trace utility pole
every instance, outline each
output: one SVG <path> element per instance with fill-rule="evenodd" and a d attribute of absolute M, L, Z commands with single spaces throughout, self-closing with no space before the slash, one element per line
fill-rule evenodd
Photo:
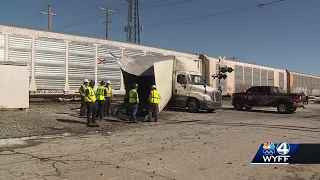
<path fill-rule="evenodd" d="M 40 12 L 40 14 L 46 14 L 48 17 L 48 29 L 50 32 L 51 28 L 51 14 L 52 16 L 56 16 L 59 14 L 57 13 L 51 13 L 51 4 L 49 4 L 47 8 L 47 12 L 43 11 Z"/>
<path fill-rule="evenodd" d="M 111 12 L 115 13 L 116 11 L 112 9 L 106 8 L 108 7 L 103 7 L 99 6 L 98 9 L 106 11 L 106 23 L 105 21 L 106 27 L 106 39 L 108 39 L 108 24 L 112 22 L 110 21 L 109 20 L 109 12 Z"/>

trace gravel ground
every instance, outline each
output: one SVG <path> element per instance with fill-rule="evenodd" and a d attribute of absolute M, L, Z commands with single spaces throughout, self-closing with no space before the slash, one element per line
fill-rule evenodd
<path fill-rule="evenodd" d="M 118 130 L 132 126 L 136 126 L 134 124 L 128 123 L 115 118 L 111 118 L 107 120 L 102 121 L 99 128 L 89 128 L 85 126 L 86 119 L 83 117 L 79 117 L 79 111 L 80 103 L 68 103 L 50 102 L 45 104 L 40 102 L 41 103 L 31 103 L 29 109 L 20 111 L 18 110 L 0 111 L 0 125 L 1 129 L 0 134 L 0 139 L 5 138 L 14 138 L 32 136 L 49 135 L 53 134 L 70 133 L 80 134 L 89 132 L 94 131 L 98 131 L 101 133 L 106 133 L 110 131 Z M 224 104 L 229 106 L 230 102 L 229 101 L 225 101 Z M 162 112 L 161 115 L 166 116 L 168 112 Z"/>
<path fill-rule="evenodd" d="M 251 165 L 252 160 L 261 144 L 267 141 L 271 141 L 275 143 L 285 141 L 289 143 L 319 143 L 320 111 L 320 105 L 309 104 L 306 109 L 298 109 L 295 114 L 277 114 L 275 108 L 255 108 L 249 112 L 245 111 L 237 111 L 228 106 L 213 113 L 189 113 L 182 111 L 164 111 L 158 122 L 142 123 L 134 124 L 135 128 L 129 128 L 108 134 L 94 133 L 60 138 L 36 140 L 30 141 L 23 147 L 9 146 L 7 150 L 0 152 L 0 179 L 38 179 L 55 180 L 59 179 L 94 180 L 127 180 L 131 179 L 184 180 L 264 180 L 268 179 L 287 180 L 320 180 L 320 165 L 313 164 L 267 165 Z M 68 126 L 85 130 L 84 125 L 80 124 L 57 122 L 57 118 L 70 120 L 72 116 L 65 114 L 61 115 L 56 113 L 69 112 L 70 105 L 56 109 L 48 115 L 43 113 L 42 117 L 52 117 L 52 120 L 45 120 L 54 123 L 41 126 Z M 38 109 L 33 116 L 37 117 Z M 46 107 L 48 112 L 51 107 Z M 121 127 L 130 127 L 130 125 Z"/>
<path fill-rule="evenodd" d="M 31 104 L 29 109 L 20 111 L 19 110 L 5 111 L 0 111 L 0 125 L 1 129 L 0 134 L 0 138 L 10 138 L 32 136 L 66 133 L 85 133 L 91 131 L 100 131 L 104 132 L 113 131 L 117 129 L 126 127 L 127 124 L 121 122 L 113 121 L 106 121 L 100 122 L 100 128 L 89 128 L 85 126 L 86 119 L 83 117 L 79 117 L 79 104 L 75 103 L 70 104 L 68 103 L 50 103 L 46 104 Z"/>

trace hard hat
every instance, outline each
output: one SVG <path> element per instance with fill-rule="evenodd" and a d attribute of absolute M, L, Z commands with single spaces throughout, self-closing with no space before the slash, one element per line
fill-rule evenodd
<path fill-rule="evenodd" d="M 105 83 L 110 84 L 110 81 L 109 80 Z"/>
<path fill-rule="evenodd" d="M 85 80 L 82 82 L 87 83 L 90 81 L 88 79 L 83 79 Z"/>
<path fill-rule="evenodd" d="M 151 88 L 156 89 L 156 85 L 152 85 Z"/>

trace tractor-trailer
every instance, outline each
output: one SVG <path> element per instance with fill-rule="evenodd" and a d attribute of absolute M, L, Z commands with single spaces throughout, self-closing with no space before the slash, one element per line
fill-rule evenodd
<path fill-rule="evenodd" d="M 155 84 L 161 95 L 161 99 L 159 105 L 159 111 L 162 111 L 165 106 L 171 107 L 188 108 L 189 112 L 196 112 L 200 110 L 204 110 L 211 112 L 222 107 L 222 99 L 220 91 L 209 86 L 206 86 L 205 79 L 201 74 L 202 65 L 201 60 L 175 56 L 137 56 L 129 57 L 123 56 L 117 61 L 122 70 L 126 93 L 127 95 L 133 83 L 137 83 L 139 85 L 138 92 L 140 101 L 139 106 L 139 110 L 147 109 L 148 100 L 148 96 L 152 85 Z"/>

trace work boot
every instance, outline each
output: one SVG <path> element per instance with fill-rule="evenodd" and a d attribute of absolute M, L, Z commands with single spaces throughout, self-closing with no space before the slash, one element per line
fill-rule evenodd
<path fill-rule="evenodd" d="M 92 123 L 87 123 L 87 127 L 92 127 Z"/>

